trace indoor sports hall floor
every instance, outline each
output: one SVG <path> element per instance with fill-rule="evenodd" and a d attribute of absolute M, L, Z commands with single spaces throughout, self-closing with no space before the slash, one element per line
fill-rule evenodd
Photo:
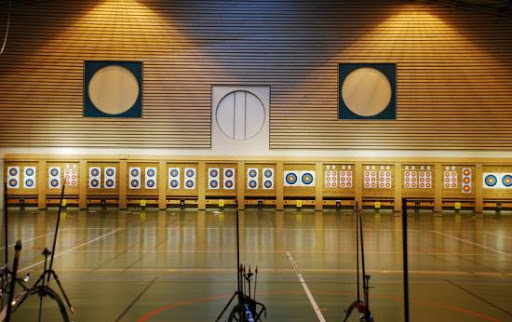
<path fill-rule="evenodd" d="M 63 215 L 57 250 L 56 269 L 75 308 L 75 321 L 214 321 L 236 288 L 235 213 L 233 209 L 200 211 L 194 210 L 169 210 L 165 211 L 133 209 L 129 211 L 94 208 L 84 212 L 71 207 Z M 268 321 L 343 321 L 343 309 L 355 299 L 355 218 L 344 211 L 326 211 L 322 214 L 306 210 L 281 212 L 253 209 L 241 214 L 241 261 L 247 265 L 260 266 L 256 298 L 268 306 Z M 471 213 L 447 214 L 442 217 L 434 217 L 428 211 L 409 215 L 409 255 L 411 306 L 411 321 L 512 321 L 512 216 L 488 214 L 482 219 L 474 218 Z M 402 242 L 401 219 L 384 210 L 379 215 L 370 210 L 364 214 L 366 259 L 367 270 L 371 277 L 371 309 L 377 321 L 403 321 Z M 20 266 L 23 274 L 30 270 L 34 282 L 42 266 L 41 250 L 46 246 L 51 247 L 57 209 L 45 210 L 9 208 L 11 251 L 15 239 L 24 240 Z M 26 302 L 14 316 L 14 321 L 37 321 L 38 300 L 34 298 Z M 56 321 L 60 319 L 54 303 L 45 298 L 43 321 Z M 357 321 L 355 314 L 350 321 Z"/>

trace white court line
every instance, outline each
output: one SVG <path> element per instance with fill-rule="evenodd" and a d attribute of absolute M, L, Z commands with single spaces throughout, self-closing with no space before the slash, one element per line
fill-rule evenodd
<path fill-rule="evenodd" d="M 82 247 L 95 242 L 109 235 L 114 234 L 123 229 L 124 228 L 119 228 L 117 229 L 112 231 L 108 233 L 104 234 L 89 241 L 74 247 L 55 255 L 54 258 L 58 257 Z M 44 259 L 40 261 L 35 263 L 31 265 L 24 268 L 18 270 L 19 272 L 24 271 L 44 263 Z"/>
<path fill-rule="evenodd" d="M 289 259 L 293 267 L 295 272 L 298 277 L 311 304 L 317 316 L 319 321 L 324 322 L 326 321 L 321 312 L 313 296 L 302 275 L 299 270 L 299 269 L 295 260 L 290 252 L 286 252 Z"/>
<path fill-rule="evenodd" d="M 23 240 L 22 239 L 22 244 L 26 243 L 24 242 L 29 242 L 34 240 L 54 234 L 54 232 L 50 232 L 52 233 L 46 233 L 48 234 L 41 235 L 31 238 Z M 16 243 L 11 243 L 13 244 L 8 245 L 8 247 L 12 247 L 15 246 Z M 5 249 L 5 246 L 1 246 L 0 249 L 1 250 Z M 68 228 L 65 228 L 60 231 L 62 232 L 66 230 L 68 230 Z"/>
<path fill-rule="evenodd" d="M 506 256 L 512 257 L 512 254 L 495 249 L 478 243 L 473 242 L 469 240 L 450 235 L 436 231 L 432 230 L 432 232 L 452 239 L 476 246 L 495 252 Z"/>

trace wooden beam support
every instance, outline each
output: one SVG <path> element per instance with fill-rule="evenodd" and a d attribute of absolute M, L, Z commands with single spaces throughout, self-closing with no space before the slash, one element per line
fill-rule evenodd
<path fill-rule="evenodd" d="M 276 210 L 283 210 L 284 208 L 284 166 L 283 162 L 277 162 L 276 165 L 275 177 L 276 199 Z"/>
<path fill-rule="evenodd" d="M 239 161 L 238 163 L 237 178 L 237 201 L 238 209 L 240 210 L 244 210 L 245 208 L 245 165 L 244 161 Z"/>
<path fill-rule="evenodd" d="M 79 207 L 82 211 L 83 210 L 87 209 L 87 196 L 88 176 L 87 161 L 85 160 L 80 160 L 79 173 Z"/>
<path fill-rule="evenodd" d="M 122 209 L 127 209 L 127 198 L 128 178 L 128 171 L 127 160 L 125 159 L 121 159 L 119 163 L 119 208 Z"/>
<path fill-rule="evenodd" d="M 206 170 L 206 162 L 204 161 L 199 161 L 198 166 L 197 180 L 198 194 L 198 209 L 201 210 L 205 210 L 206 208 L 206 190 L 207 180 L 206 175 L 207 177 Z"/>
<path fill-rule="evenodd" d="M 442 201 L 443 181 L 443 173 L 442 164 L 440 163 L 436 163 L 434 167 L 434 215 L 441 215 L 442 213 Z"/>
<path fill-rule="evenodd" d="M 316 162 L 315 165 L 316 176 L 315 199 L 315 210 L 318 211 L 322 211 L 323 209 L 323 188 L 324 184 L 323 179 L 324 179 L 323 172 L 323 163 L 321 162 Z"/>
<path fill-rule="evenodd" d="M 394 210 L 395 213 L 401 213 L 402 211 L 402 173 L 401 171 L 402 165 L 399 161 L 398 162 L 394 163 Z"/>
<path fill-rule="evenodd" d="M 477 215 L 483 213 L 484 208 L 483 195 L 483 166 L 481 163 L 477 163 L 475 167 L 474 187 L 475 195 L 475 204 L 474 211 Z"/>
<path fill-rule="evenodd" d="M 158 200 L 158 208 L 161 210 L 166 210 L 167 208 L 167 180 L 168 176 L 167 169 L 167 164 L 164 160 L 159 162 L 159 166 L 158 187 L 159 187 L 158 191 L 159 195 Z"/>
<path fill-rule="evenodd" d="M 47 174 L 46 163 L 47 165 L 46 160 L 39 160 L 38 167 L 38 200 L 38 208 L 42 210 L 46 209 L 46 184 L 47 180 L 46 176 Z"/>

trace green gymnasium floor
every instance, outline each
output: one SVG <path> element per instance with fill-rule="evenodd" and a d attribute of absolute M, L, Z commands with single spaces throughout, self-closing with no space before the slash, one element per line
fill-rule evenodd
<path fill-rule="evenodd" d="M 75 321 L 214 321 L 236 288 L 235 210 L 198 212 L 194 210 L 142 210 L 122 211 L 115 209 L 102 210 L 97 208 L 84 211 L 69 208 L 63 216 L 62 229 L 58 242 L 56 269 L 75 307 Z M 355 299 L 355 267 L 354 218 L 344 212 L 327 211 L 317 214 L 308 210 L 279 212 L 253 209 L 240 214 L 242 263 L 259 266 L 258 299 L 268 306 L 268 321 L 343 321 L 343 308 Z M 471 214 L 436 216 L 426 212 L 409 216 L 409 251 L 411 310 L 411 321 L 512 321 L 512 216 L 487 215 L 482 219 L 475 219 Z M 371 308 L 377 321 L 401 321 L 403 317 L 402 286 L 401 219 L 383 211 L 381 215 L 366 211 L 364 218 L 367 269 L 371 276 Z M 51 246 L 56 210 L 41 211 L 26 209 L 23 213 L 13 207 L 10 212 L 10 240 L 23 239 L 23 248 L 20 267 L 24 271 L 30 271 L 34 282 L 42 266 L 41 250 L 46 246 Z M 14 321 L 37 321 L 38 299 L 30 299 L 14 314 Z M 59 315 L 53 302 L 45 298 L 43 321 L 59 321 Z"/>

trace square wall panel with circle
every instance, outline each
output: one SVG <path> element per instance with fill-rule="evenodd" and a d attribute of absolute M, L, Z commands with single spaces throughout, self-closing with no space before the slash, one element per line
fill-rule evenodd
<path fill-rule="evenodd" d="M 142 68 L 142 62 L 114 61 L 84 61 L 84 104 L 83 115 L 86 117 L 125 117 L 138 118 L 142 117 L 142 99 L 143 95 Z"/>
<path fill-rule="evenodd" d="M 387 119 L 392 120 L 396 119 L 396 64 L 390 63 L 367 63 L 363 64 L 347 63 L 341 63 L 339 66 L 339 119 Z"/>

